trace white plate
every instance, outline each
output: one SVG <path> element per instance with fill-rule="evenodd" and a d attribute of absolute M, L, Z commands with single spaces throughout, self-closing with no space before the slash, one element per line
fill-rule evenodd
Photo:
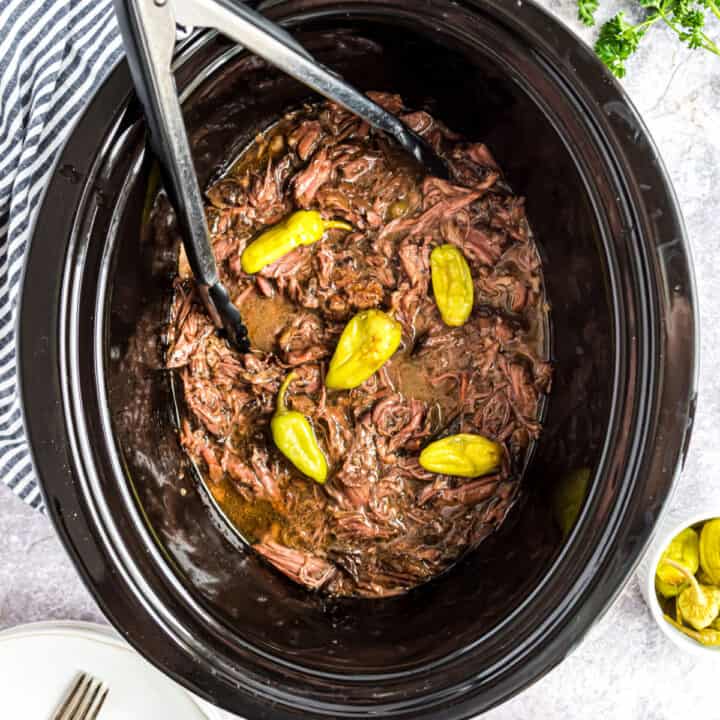
<path fill-rule="evenodd" d="M 108 628 L 87 623 L 71 622 L 26 624 L 0 633 L 0 717 L 27 720 L 48 720 L 78 672 L 89 672 L 105 682 L 111 690 L 97 720 L 210 720 L 212 710 L 207 714 L 200 709 L 200 702 L 148 663 Z"/>

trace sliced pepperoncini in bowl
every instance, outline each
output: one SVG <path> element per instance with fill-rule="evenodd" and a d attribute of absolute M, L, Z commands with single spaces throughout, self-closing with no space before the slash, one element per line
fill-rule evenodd
<path fill-rule="evenodd" d="M 656 571 L 655 584 L 657 592 L 666 597 L 673 597 L 678 595 L 687 584 L 687 575 L 679 567 L 685 568 L 692 576 L 698 571 L 699 564 L 698 533 L 693 528 L 687 528 L 674 537 L 662 555 Z"/>
<path fill-rule="evenodd" d="M 720 630 L 711 627 L 705 628 L 699 631 L 688 628 L 675 620 L 667 614 L 663 616 L 668 623 L 684 634 L 702 645 L 712 647 L 720 647 Z"/>
<path fill-rule="evenodd" d="M 690 625 L 697 630 L 701 630 L 711 625 L 717 618 L 720 613 L 720 588 L 700 584 L 692 573 L 687 570 L 684 566 L 672 560 L 665 559 L 661 565 L 669 565 L 685 576 L 688 584 L 678 595 L 676 599 L 677 616 L 685 623 Z"/>
<path fill-rule="evenodd" d="M 665 634 L 681 649 L 688 652 L 704 654 L 717 651 L 720 646 L 720 586 L 714 573 L 713 553 L 720 550 L 712 543 L 720 541 L 720 537 L 713 534 L 720 530 L 720 518 L 704 515 L 689 519 L 686 525 L 676 526 L 675 533 L 665 545 L 656 546 L 639 571 L 644 593 L 652 614 Z"/>
<path fill-rule="evenodd" d="M 704 573 L 714 585 L 720 585 L 720 518 L 715 518 L 705 523 L 700 534 L 699 547 L 699 551 L 700 565 Z"/>

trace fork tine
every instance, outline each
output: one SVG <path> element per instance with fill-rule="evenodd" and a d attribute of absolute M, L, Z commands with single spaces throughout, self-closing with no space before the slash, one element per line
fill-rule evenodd
<path fill-rule="evenodd" d="M 95 720 L 106 699 L 109 692 L 109 688 L 105 687 L 96 704 L 93 710 L 86 720 Z"/>
<path fill-rule="evenodd" d="M 102 682 L 93 677 L 91 677 L 90 687 L 92 688 L 90 695 L 86 701 L 82 705 L 77 707 L 75 713 L 72 715 L 70 720 L 86 720 L 95 700 L 103 686 Z"/>
<path fill-rule="evenodd" d="M 63 714 L 59 716 L 59 720 L 75 720 L 77 714 L 82 707 L 93 682 L 93 677 L 83 672 L 82 681 L 75 691 L 74 695 L 70 699 L 70 701 Z"/>
<path fill-rule="evenodd" d="M 61 704 L 56 710 L 51 719 L 52 720 L 61 720 L 70 705 L 75 705 L 75 698 L 81 684 L 85 679 L 85 673 L 79 673 L 72 687 Z"/>
<path fill-rule="evenodd" d="M 75 720 L 79 711 L 83 706 L 89 690 L 92 686 L 93 681 L 93 677 L 86 673 L 84 685 L 81 688 L 76 694 L 77 698 L 72 707 L 68 711 L 67 716 L 63 716 L 62 720 Z"/>

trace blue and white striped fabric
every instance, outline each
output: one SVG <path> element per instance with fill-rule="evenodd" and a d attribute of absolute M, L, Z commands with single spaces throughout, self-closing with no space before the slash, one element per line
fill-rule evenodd
<path fill-rule="evenodd" d="M 0 477 L 18 496 L 38 509 L 42 502 L 33 471 L 19 408 L 14 331 L 22 267 L 34 215 L 53 170 L 57 157 L 73 126 L 93 93 L 121 56 L 121 44 L 111 0 L 0 0 Z"/>

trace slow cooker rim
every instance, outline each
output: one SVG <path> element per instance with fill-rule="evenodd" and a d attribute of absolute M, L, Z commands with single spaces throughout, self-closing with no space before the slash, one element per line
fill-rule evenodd
<path fill-rule="evenodd" d="M 32 394 L 29 389 L 29 386 L 25 379 L 30 377 L 30 375 L 25 373 L 25 356 L 23 352 L 20 364 L 23 371 L 23 395 L 25 399 L 24 405 L 26 409 L 35 401 L 30 401 L 30 395 Z M 52 497 L 45 495 L 48 501 L 48 507 L 55 523 L 62 534 L 62 527 L 64 519 L 62 515 L 62 508 L 55 507 L 51 502 Z M 27 334 L 33 330 L 23 325 L 23 318 L 21 315 L 20 324 L 21 347 L 30 347 L 32 344 L 30 339 Z M 36 456 L 36 466 L 40 467 L 44 465 L 47 470 L 47 465 L 39 459 L 41 445 L 36 445 L 33 450 L 33 451 Z M 26 420 L 31 436 L 41 435 L 41 432 L 32 426 L 26 414 Z M 692 278 L 690 278 L 690 283 L 688 288 L 688 292 L 691 300 L 693 296 L 692 283 Z M 122 78 L 119 83 L 115 77 L 121 69 L 118 69 L 114 74 L 115 85 L 122 86 L 123 82 Z M 26 289 L 24 286 L 23 299 L 23 307 L 25 306 L 26 298 Z M 691 385 L 691 390 L 694 390 L 695 381 L 693 377 Z M 671 203 L 671 206 L 677 215 L 677 207 Z M 86 581 L 88 580 L 86 569 L 83 569 Z M 67 153 L 63 153 L 63 159 L 67 159 Z M 76 562 L 80 563 L 80 558 L 74 558 Z M 660 171 L 660 179 L 663 180 L 662 175 L 662 171 Z M 56 192 L 59 189 L 53 186 L 53 188 Z M 58 185 L 57 177 L 54 185 Z M 42 209 L 46 210 L 45 204 Z M 53 227 L 54 232 L 57 227 Z M 64 162 L 61 158 L 60 163 Z M 48 191 L 48 196 L 50 195 L 50 191 Z M 66 545 L 68 544 L 66 537 Z M 47 493 L 47 486 L 45 490 Z M 30 268 L 30 262 L 28 266 Z M 31 361 L 29 364 L 32 365 Z M 696 376 L 696 371 L 694 373 Z"/>

